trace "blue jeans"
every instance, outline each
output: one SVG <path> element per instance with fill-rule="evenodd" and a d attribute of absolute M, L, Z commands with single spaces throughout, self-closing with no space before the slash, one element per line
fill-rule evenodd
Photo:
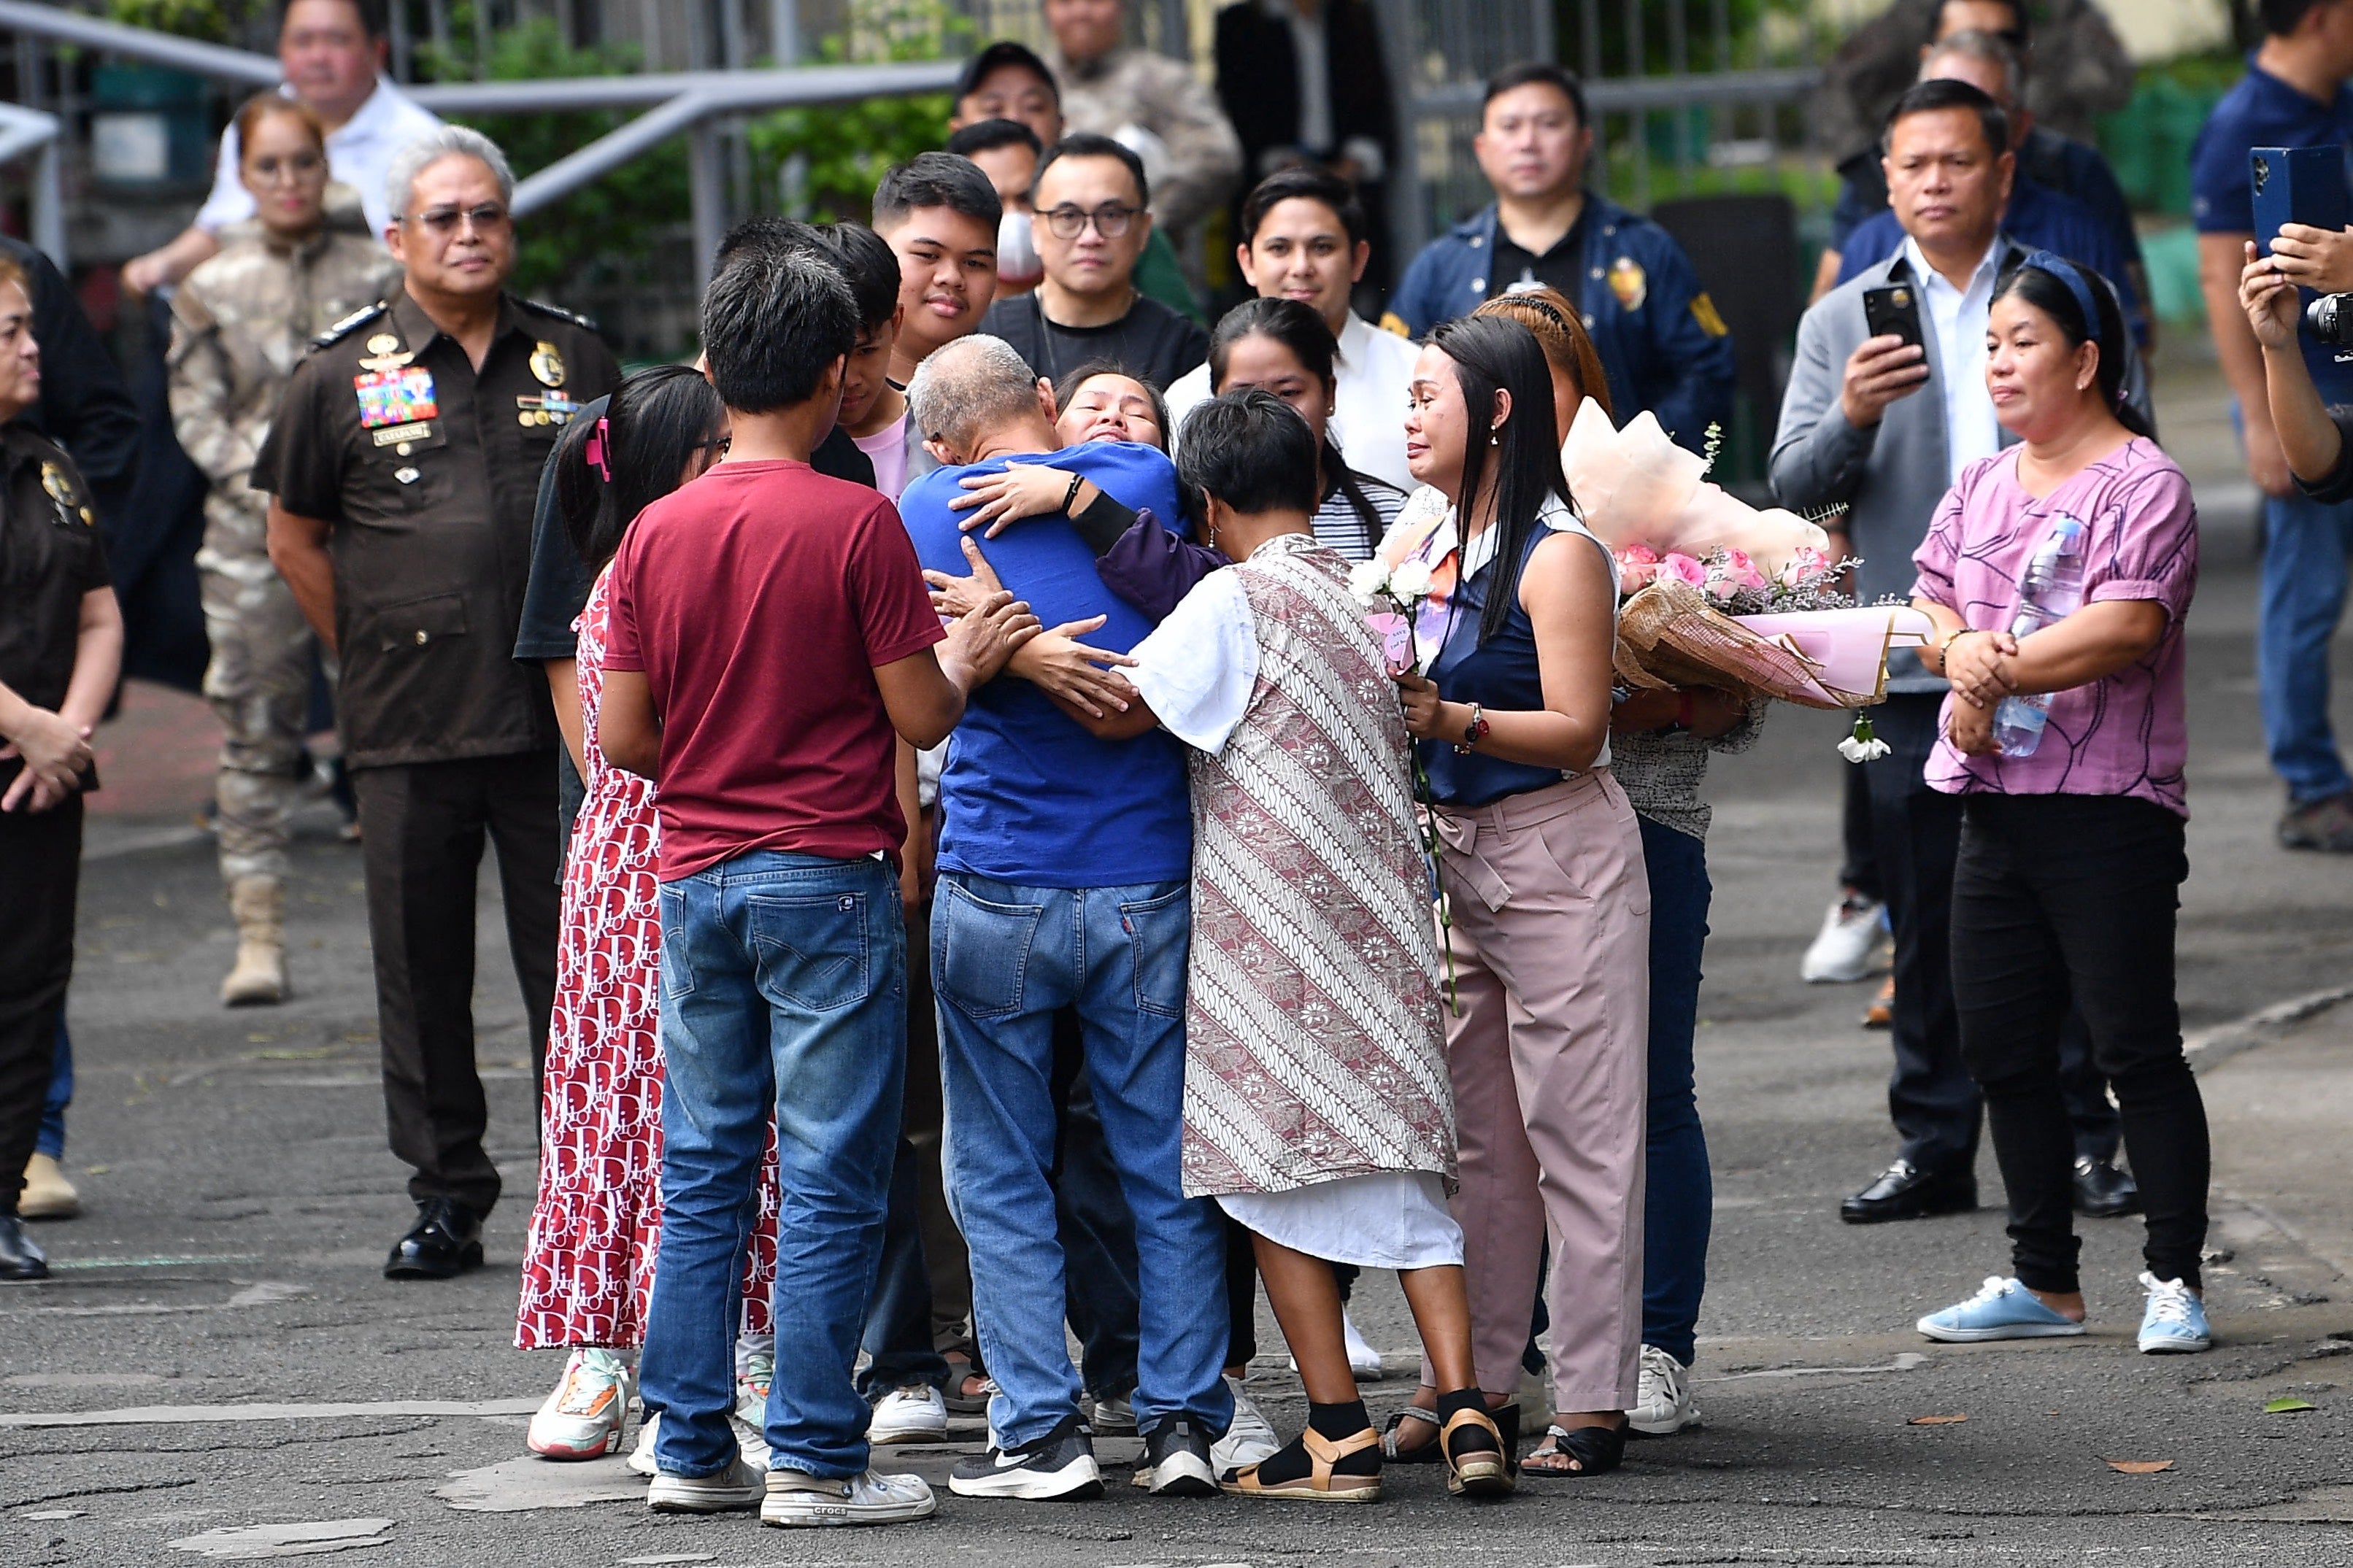
<path fill-rule="evenodd" d="M 71 1045 L 62 1010 L 58 1020 L 51 1081 L 47 1091 L 35 1151 L 56 1159 L 62 1158 L 65 1145 L 65 1112 L 74 1095 L 74 1078 Z"/>
<path fill-rule="evenodd" d="M 2353 502 L 2325 505 L 2300 495 L 2264 499 L 2265 526 L 2257 647 L 2261 708 L 2270 760 L 2296 804 L 2328 798 L 2353 788 L 2334 736 L 2328 712 L 2330 645 L 2347 598 L 2348 549 L 2353 549 Z"/>
<path fill-rule="evenodd" d="M 1703 840 L 1638 816 L 1651 891 L 1650 967 L 1643 1342 L 1663 1350 L 1688 1366 L 1694 1359 L 1696 1321 L 1704 1289 L 1713 1200 L 1709 1155 L 1694 1095 L 1694 1034 L 1712 889 Z"/>
<path fill-rule="evenodd" d="M 663 1226 L 640 1373 L 648 1414 L 662 1414 L 656 1458 L 663 1473 L 695 1478 L 724 1470 L 739 1448 L 730 1425 L 737 1299 L 770 1106 L 776 1119 L 780 1194 L 774 1316 L 778 1354 L 765 1423 L 776 1467 L 840 1479 L 867 1469 L 869 1407 L 853 1388 L 852 1369 L 877 1268 L 900 1125 L 904 1073 L 904 938 L 896 873 L 887 862 L 754 851 L 661 886 L 661 1044 L 665 1060 Z"/>
<path fill-rule="evenodd" d="M 898 1388 L 921 1384 L 944 1392 L 950 1383 L 950 1365 L 935 1347 L 930 1271 L 923 1240 L 920 1205 L 923 1163 L 920 1152 L 906 1138 L 897 1139 L 879 1268 L 861 1344 L 871 1359 L 855 1384 L 861 1397 L 876 1399 Z"/>
<path fill-rule="evenodd" d="M 1186 979 L 1190 925 L 1188 886 L 1180 882 L 1079 890 L 1014 886 L 964 873 L 944 874 L 934 900 L 933 963 L 942 1029 L 948 1194 L 971 1250 L 976 1325 L 984 1359 L 1002 1391 L 991 1403 L 990 1420 L 1008 1448 L 1036 1441 L 1076 1412 L 1081 1385 L 1064 1341 L 1065 1268 L 1050 1173 L 1056 1150 L 1052 1026 L 1055 1009 L 1074 1005 L 1080 1016 L 1089 1083 L 1135 1228 L 1141 1295 L 1135 1416 L 1145 1431 L 1180 1413 L 1221 1434 L 1231 1421 L 1231 1397 L 1220 1376 L 1228 1341 L 1222 1215 L 1211 1200 L 1185 1198 L 1179 1180 Z"/>

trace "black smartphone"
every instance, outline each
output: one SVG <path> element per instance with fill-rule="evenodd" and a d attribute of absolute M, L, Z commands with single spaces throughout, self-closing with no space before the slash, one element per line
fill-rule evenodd
<path fill-rule="evenodd" d="M 1924 335 L 1916 291 L 1908 284 L 1895 284 L 1866 289 L 1862 296 L 1868 331 L 1873 337 L 1894 335 L 1912 347 L 1924 346 Z"/>

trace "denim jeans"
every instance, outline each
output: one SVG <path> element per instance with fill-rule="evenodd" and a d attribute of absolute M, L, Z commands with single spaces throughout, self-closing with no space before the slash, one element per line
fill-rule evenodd
<path fill-rule="evenodd" d="M 879 1269 L 860 1346 L 871 1359 L 857 1378 L 857 1391 L 871 1401 L 895 1389 L 920 1384 L 944 1392 L 951 1377 L 948 1363 L 934 1343 L 930 1270 L 921 1225 L 922 1155 L 903 1136 L 896 1141 Z"/>
<path fill-rule="evenodd" d="M 896 873 L 881 858 L 846 860 L 756 850 L 661 886 L 661 1044 L 665 1061 L 663 1224 L 640 1376 L 648 1414 L 662 1414 L 656 1457 L 663 1473 L 696 1478 L 723 1471 L 738 1452 L 730 1424 L 736 1305 L 769 1110 L 776 1118 L 780 1195 L 774 1310 L 778 1354 L 765 1427 L 776 1467 L 839 1479 L 867 1469 L 869 1408 L 853 1387 L 852 1370 L 875 1277 L 898 1139 L 904 1072 L 904 938 Z"/>
<path fill-rule="evenodd" d="M 1709 1155 L 1694 1093 L 1694 1043 L 1703 954 L 1712 895 L 1704 840 L 1638 816 L 1651 894 L 1643 1341 L 1689 1365 L 1694 1358 L 1696 1321 L 1704 1289 L 1713 1201 Z"/>
<path fill-rule="evenodd" d="M 2257 650 L 2261 708 L 2270 760 L 2296 804 L 2325 799 L 2353 788 L 2333 733 L 2328 712 L 2330 646 L 2347 598 L 2348 549 L 2353 549 L 2353 502 L 2323 504 L 2299 494 L 2266 500 Z"/>
<path fill-rule="evenodd" d="M 1050 1173 L 1057 1201 L 1058 1230 L 1065 1253 L 1067 1321 L 1081 1348 L 1080 1371 L 1084 1388 L 1097 1399 L 1129 1396 L 1136 1384 L 1140 1305 L 1139 1265 L 1134 1225 L 1085 1072 L 1084 1037 L 1075 1009 L 1064 1008 L 1054 1014 L 1055 1064 L 1051 1080 L 1060 1114 L 1060 1139 Z"/>
<path fill-rule="evenodd" d="M 948 1192 L 971 1250 L 976 1322 L 985 1361 L 1001 1388 L 989 1415 L 1005 1447 L 1036 1441 L 1076 1410 L 1081 1387 L 1064 1337 L 1065 1264 L 1050 1175 L 1055 1154 L 1052 1013 L 1073 1005 L 1080 1014 L 1088 1081 L 1135 1226 L 1141 1294 L 1135 1416 L 1145 1431 L 1180 1413 L 1221 1434 L 1231 1421 L 1231 1395 L 1220 1377 L 1228 1342 L 1222 1215 L 1209 1199 L 1184 1197 L 1179 1175 L 1186 978 L 1190 924 L 1188 888 L 1181 882 L 1074 890 L 1016 886 L 956 871 L 943 876 L 934 898 L 933 952 L 946 1103 Z"/>
<path fill-rule="evenodd" d="M 65 1113 L 72 1100 L 74 1091 L 74 1075 L 71 1045 L 62 1010 L 58 1016 L 51 1079 L 46 1094 L 35 1150 L 56 1160 L 64 1154 L 66 1131 Z"/>

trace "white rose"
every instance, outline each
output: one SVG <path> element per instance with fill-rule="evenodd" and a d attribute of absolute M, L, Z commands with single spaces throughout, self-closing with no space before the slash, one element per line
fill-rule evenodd
<path fill-rule="evenodd" d="M 1866 740 L 1849 735 L 1839 742 L 1837 748 L 1841 755 L 1851 763 L 1858 763 L 1881 759 L 1892 753 L 1892 748 L 1889 743 L 1874 738 Z"/>
<path fill-rule="evenodd" d="M 1390 592 L 1401 600 L 1410 603 L 1428 597 L 1432 588 L 1432 574 L 1429 565 L 1420 560 L 1409 560 L 1402 563 L 1389 574 L 1388 584 Z"/>
<path fill-rule="evenodd" d="M 1376 558 L 1356 563 L 1350 570 L 1348 584 L 1350 593 L 1361 605 L 1368 609 L 1377 607 L 1390 581 L 1389 570 L 1387 563 Z"/>

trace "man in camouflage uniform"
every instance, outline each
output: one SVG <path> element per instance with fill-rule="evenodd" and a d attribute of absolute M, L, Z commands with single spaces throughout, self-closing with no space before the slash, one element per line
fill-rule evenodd
<path fill-rule="evenodd" d="M 1106 134 L 1135 149 L 1145 162 L 1155 224 L 1172 232 L 1190 268 L 1198 262 L 1189 245 L 1199 221 L 1226 198 L 1242 170 L 1240 141 L 1211 92 L 1185 62 L 1124 44 L 1121 0 L 1043 0 L 1045 20 L 1056 41 L 1047 58 L 1060 84 L 1060 106 L 1068 132 Z"/>
<path fill-rule="evenodd" d="M 382 245 L 362 235 L 326 229 L 295 241 L 248 222 L 235 226 L 219 254 L 197 267 L 174 294 L 168 393 L 178 442 L 210 481 L 204 543 L 196 557 L 211 655 L 203 687 L 224 730 L 216 792 L 220 866 L 240 935 L 237 959 L 221 992 L 224 1005 L 274 1004 L 285 994 L 282 917 L 290 816 L 301 795 L 301 759 L 311 676 L 313 634 L 267 554 L 268 495 L 248 488 L 248 477 L 293 370 L 313 339 L 347 316 L 383 299 L 399 270 Z"/>

